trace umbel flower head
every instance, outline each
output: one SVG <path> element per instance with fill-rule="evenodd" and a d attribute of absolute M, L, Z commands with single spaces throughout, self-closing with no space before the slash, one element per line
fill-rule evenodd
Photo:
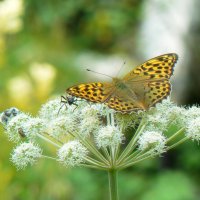
<path fill-rule="evenodd" d="M 29 164 L 32 165 L 42 156 L 42 150 L 39 146 L 34 144 L 30 142 L 28 143 L 22 143 L 14 149 L 11 157 L 11 161 L 15 164 L 18 169 L 23 169 L 29 165 Z"/>
<path fill-rule="evenodd" d="M 166 139 L 162 134 L 161 132 L 151 131 L 147 131 L 143 133 L 142 134 L 138 141 L 139 149 L 142 151 L 149 150 L 155 152 L 163 153 L 165 151 Z"/>
<path fill-rule="evenodd" d="M 79 141 L 75 140 L 73 141 L 71 141 L 65 144 L 59 149 L 58 153 L 59 161 L 65 165 L 71 167 L 76 166 L 83 162 L 84 162 L 84 158 L 87 156 L 88 152 L 88 151 Z"/>
<path fill-rule="evenodd" d="M 183 142 L 187 139 L 200 140 L 200 109 L 196 106 L 188 108 L 180 107 L 171 102 L 169 98 L 146 111 L 134 112 L 130 114 L 119 114 L 102 104 L 92 104 L 80 99 L 75 99 L 77 105 L 68 105 L 62 106 L 59 99 L 50 100 L 46 104 L 42 105 L 38 115 L 33 117 L 29 114 L 22 112 L 15 108 L 11 108 L 1 113 L 1 122 L 6 130 L 5 132 L 10 140 L 18 144 L 12 154 L 11 161 L 20 169 L 25 168 L 28 164 L 32 164 L 40 157 L 53 159 L 68 167 L 81 166 L 104 170 L 115 169 L 123 169 L 133 165 L 141 161 L 160 154 L 170 149 L 175 147 Z M 42 155 L 42 150 L 38 144 L 42 140 L 55 147 L 58 153 L 57 155 Z"/>

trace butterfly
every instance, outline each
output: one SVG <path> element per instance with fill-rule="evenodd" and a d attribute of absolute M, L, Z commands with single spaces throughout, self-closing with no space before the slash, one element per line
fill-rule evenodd
<path fill-rule="evenodd" d="M 173 73 L 173 69 L 178 59 L 178 55 L 174 53 L 168 53 L 151 59 L 138 66 L 131 71 L 121 79 L 117 78 L 112 78 L 112 82 L 103 82 L 105 83 L 97 82 L 76 85 L 68 88 L 66 91 L 68 94 L 96 103 L 102 103 L 106 104 L 110 108 L 123 113 L 130 113 L 134 111 L 141 110 L 147 110 L 151 107 L 165 98 L 169 95 L 171 90 L 171 86 L 169 80 Z"/>

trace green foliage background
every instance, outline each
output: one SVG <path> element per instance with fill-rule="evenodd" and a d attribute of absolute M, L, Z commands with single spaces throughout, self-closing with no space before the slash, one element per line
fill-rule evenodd
<path fill-rule="evenodd" d="M 32 0 L 28 0 L 24 2 L 24 14 L 21 16 L 23 25 L 21 30 L 14 34 L 7 34 L 3 35 L 4 44 L 0 53 L 0 105 L 1 111 L 9 107 L 14 106 L 28 112 L 36 113 L 41 105 L 49 98 L 54 96 L 63 94 L 66 88 L 72 84 L 87 81 L 88 78 L 86 74 L 77 63 L 77 59 L 81 54 L 89 52 L 106 57 L 116 53 L 131 56 L 135 53 L 135 44 L 137 41 L 137 31 L 142 21 L 142 7 L 143 1 L 135 0 L 112 1 L 78 0 L 59 0 L 55 1 L 51 0 L 46 1 Z M 38 164 L 23 171 L 16 171 L 9 160 L 10 153 L 15 145 L 8 142 L 1 127 L 0 142 L 0 199 L 11 200 L 11 199 L 30 200 L 34 199 L 43 200 L 69 199 L 70 200 L 93 200 L 108 199 L 108 185 L 107 174 L 104 172 L 86 169 L 67 169 L 51 161 L 45 160 L 41 160 Z M 119 173 L 119 190 L 121 199 L 130 200 L 195 200 L 199 199 L 200 172 L 200 151 L 197 143 L 188 142 L 173 151 L 162 157 L 146 161 Z M 30 76 L 30 65 L 35 62 L 48 63 L 55 67 L 57 74 L 49 92 L 45 94 L 39 94 L 35 83 Z M 33 88 L 27 101 L 23 100 L 17 102 L 13 96 L 18 94 L 10 94 L 8 87 L 10 79 L 22 75 L 29 79 Z M 46 149 L 50 154 L 54 152 L 50 145 Z"/>

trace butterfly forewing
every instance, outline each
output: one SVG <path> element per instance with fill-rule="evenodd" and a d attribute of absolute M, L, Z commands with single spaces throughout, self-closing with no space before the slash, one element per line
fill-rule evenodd
<path fill-rule="evenodd" d="M 82 84 L 68 88 L 66 92 L 71 95 L 88 100 L 92 102 L 98 103 L 99 102 L 104 102 L 109 96 L 110 95 L 113 88 L 111 83 L 89 83 L 85 84 Z"/>
<path fill-rule="evenodd" d="M 178 58 L 177 54 L 173 53 L 169 53 L 171 54 L 166 54 L 156 57 L 145 62 L 134 69 L 125 76 L 124 79 L 128 81 L 138 81 L 146 79 L 169 79 L 173 73 L 173 68 Z"/>

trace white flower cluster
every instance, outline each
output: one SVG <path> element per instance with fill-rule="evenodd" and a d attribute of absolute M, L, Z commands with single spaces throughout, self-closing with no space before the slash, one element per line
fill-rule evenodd
<path fill-rule="evenodd" d="M 186 111 L 186 109 L 182 107 L 178 107 L 178 106 L 171 102 L 169 98 L 166 99 L 161 102 L 163 103 L 158 103 L 155 108 L 151 108 L 146 117 L 147 127 L 146 125 L 147 130 L 151 131 L 155 130 L 163 132 L 163 131 L 167 130 L 170 126 L 170 125 L 174 125 L 182 127 L 184 123 L 184 118 L 182 117 Z"/>
<path fill-rule="evenodd" d="M 34 144 L 30 142 L 28 143 L 23 143 L 16 147 L 13 152 L 11 157 L 11 161 L 15 164 L 18 169 L 23 169 L 29 165 L 29 164 L 32 165 L 42 156 L 42 150 L 39 146 Z"/>
<path fill-rule="evenodd" d="M 101 148 L 105 148 L 109 146 L 114 146 L 114 147 L 122 143 L 124 139 L 124 136 L 119 129 L 120 128 L 113 126 L 109 125 L 104 127 L 103 127 L 97 132 L 95 136 L 95 140 L 97 147 Z"/>
<path fill-rule="evenodd" d="M 97 158 L 101 152 L 99 149 L 108 150 L 103 153 L 115 152 L 114 149 L 121 145 L 125 139 L 124 133 L 127 128 L 131 131 L 135 128 L 135 136 L 133 133 L 133 143 L 127 146 L 128 150 L 124 154 L 132 152 L 130 145 L 138 145 L 138 149 L 143 153 L 149 153 L 152 155 L 163 153 L 166 149 L 167 138 L 163 134 L 174 128 L 181 131 L 176 132 L 183 134 L 182 130 L 185 130 L 186 137 L 195 140 L 200 140 L 200 108 L 196 106 L 189 108 L 178 107 L 167 99 L 157 105 L 146 112 L 134 113 L 127 115 L 116 113 L 113 110 L 107 109 L 105 105 L 97 104 L 92 104 L 80 99 L 74 99 L 74 104 L 68 104 L 67 101 L 68 96 L 66 96 L 66 103 L 63 99 L 62 105 L 60 99 L 49 100 L 40 110 L 38 116 L 34 117 L 21 112 L 15 108 L 8 109 L 0 115 L 1 123 L 5 126 L 6 132 L 10 140 L 19 143 L 24 138 L 30 142 L 20 144 L 14 151 L 12 155 L 12 161 L 16 164 L 18 168 L 23 168 L 30 164 L 34 163 L 36 159 L 41 156 L 41 149 L 36 145 L 37 137 L 49 142 L 59 148 L 58 153 L 58 159 L 64 166 L 76 166 L 86 162 L 93 163 L 94 159 L 89 157 L 89 149 Z M 101 155 L 99 159 L 106 163 Z M 170 142 L 174 138 L 170 137 Z M 139 121 L 141 125 L 138 127 Z M 17 163 L 21 161 L 21 165 Z M 98 161 L 97 166 L 100 165 Z"/>
<path fill-rule="evenodd" d="M 75 140 L 73 141 L 71 141 L 65 144 L 59 149 L 58 154 L 59 160 L 63 165 L 71 167 L 76 166 L 84 162 L 84 160 L 88 153 L 88 151 L 79 141 Z"/>
<path fill-rule="evenodd" d="M 16 116 L 10 119 L 6 127 L 6 132 L 8 136 L 9 140 L 17 143 L 20 142 L 22 134 L 24 136 L 27 136 L 25 135 L 30 133 L 28 132 L 24 132 L 24 126 L 28 124 L 28 122 L 31 122 L 31 116 L 23 113 L 21 113 Z M 28 131 L 27 128 L 26 130 Z"/>
<path fill-rule="evenodd" d="M 161 132 L 151 131 L 145 131 L 140 137 L 138 141 L 139 149 L 139 150 L 143 151 L 147 150 L 153 153 L 160 153 L 160 154 L 164 152 L 165 150 L 166 139 L 165 136 L 163 136 Z"/>
<path fill-rule="evenodd" d="M 187 137 L 193 139 L 191 140 L 195 140 L 200 141 L 200 115 L 199 117 L 192 119 L 189 121 L 186 129 L 186 135 Z"/>

